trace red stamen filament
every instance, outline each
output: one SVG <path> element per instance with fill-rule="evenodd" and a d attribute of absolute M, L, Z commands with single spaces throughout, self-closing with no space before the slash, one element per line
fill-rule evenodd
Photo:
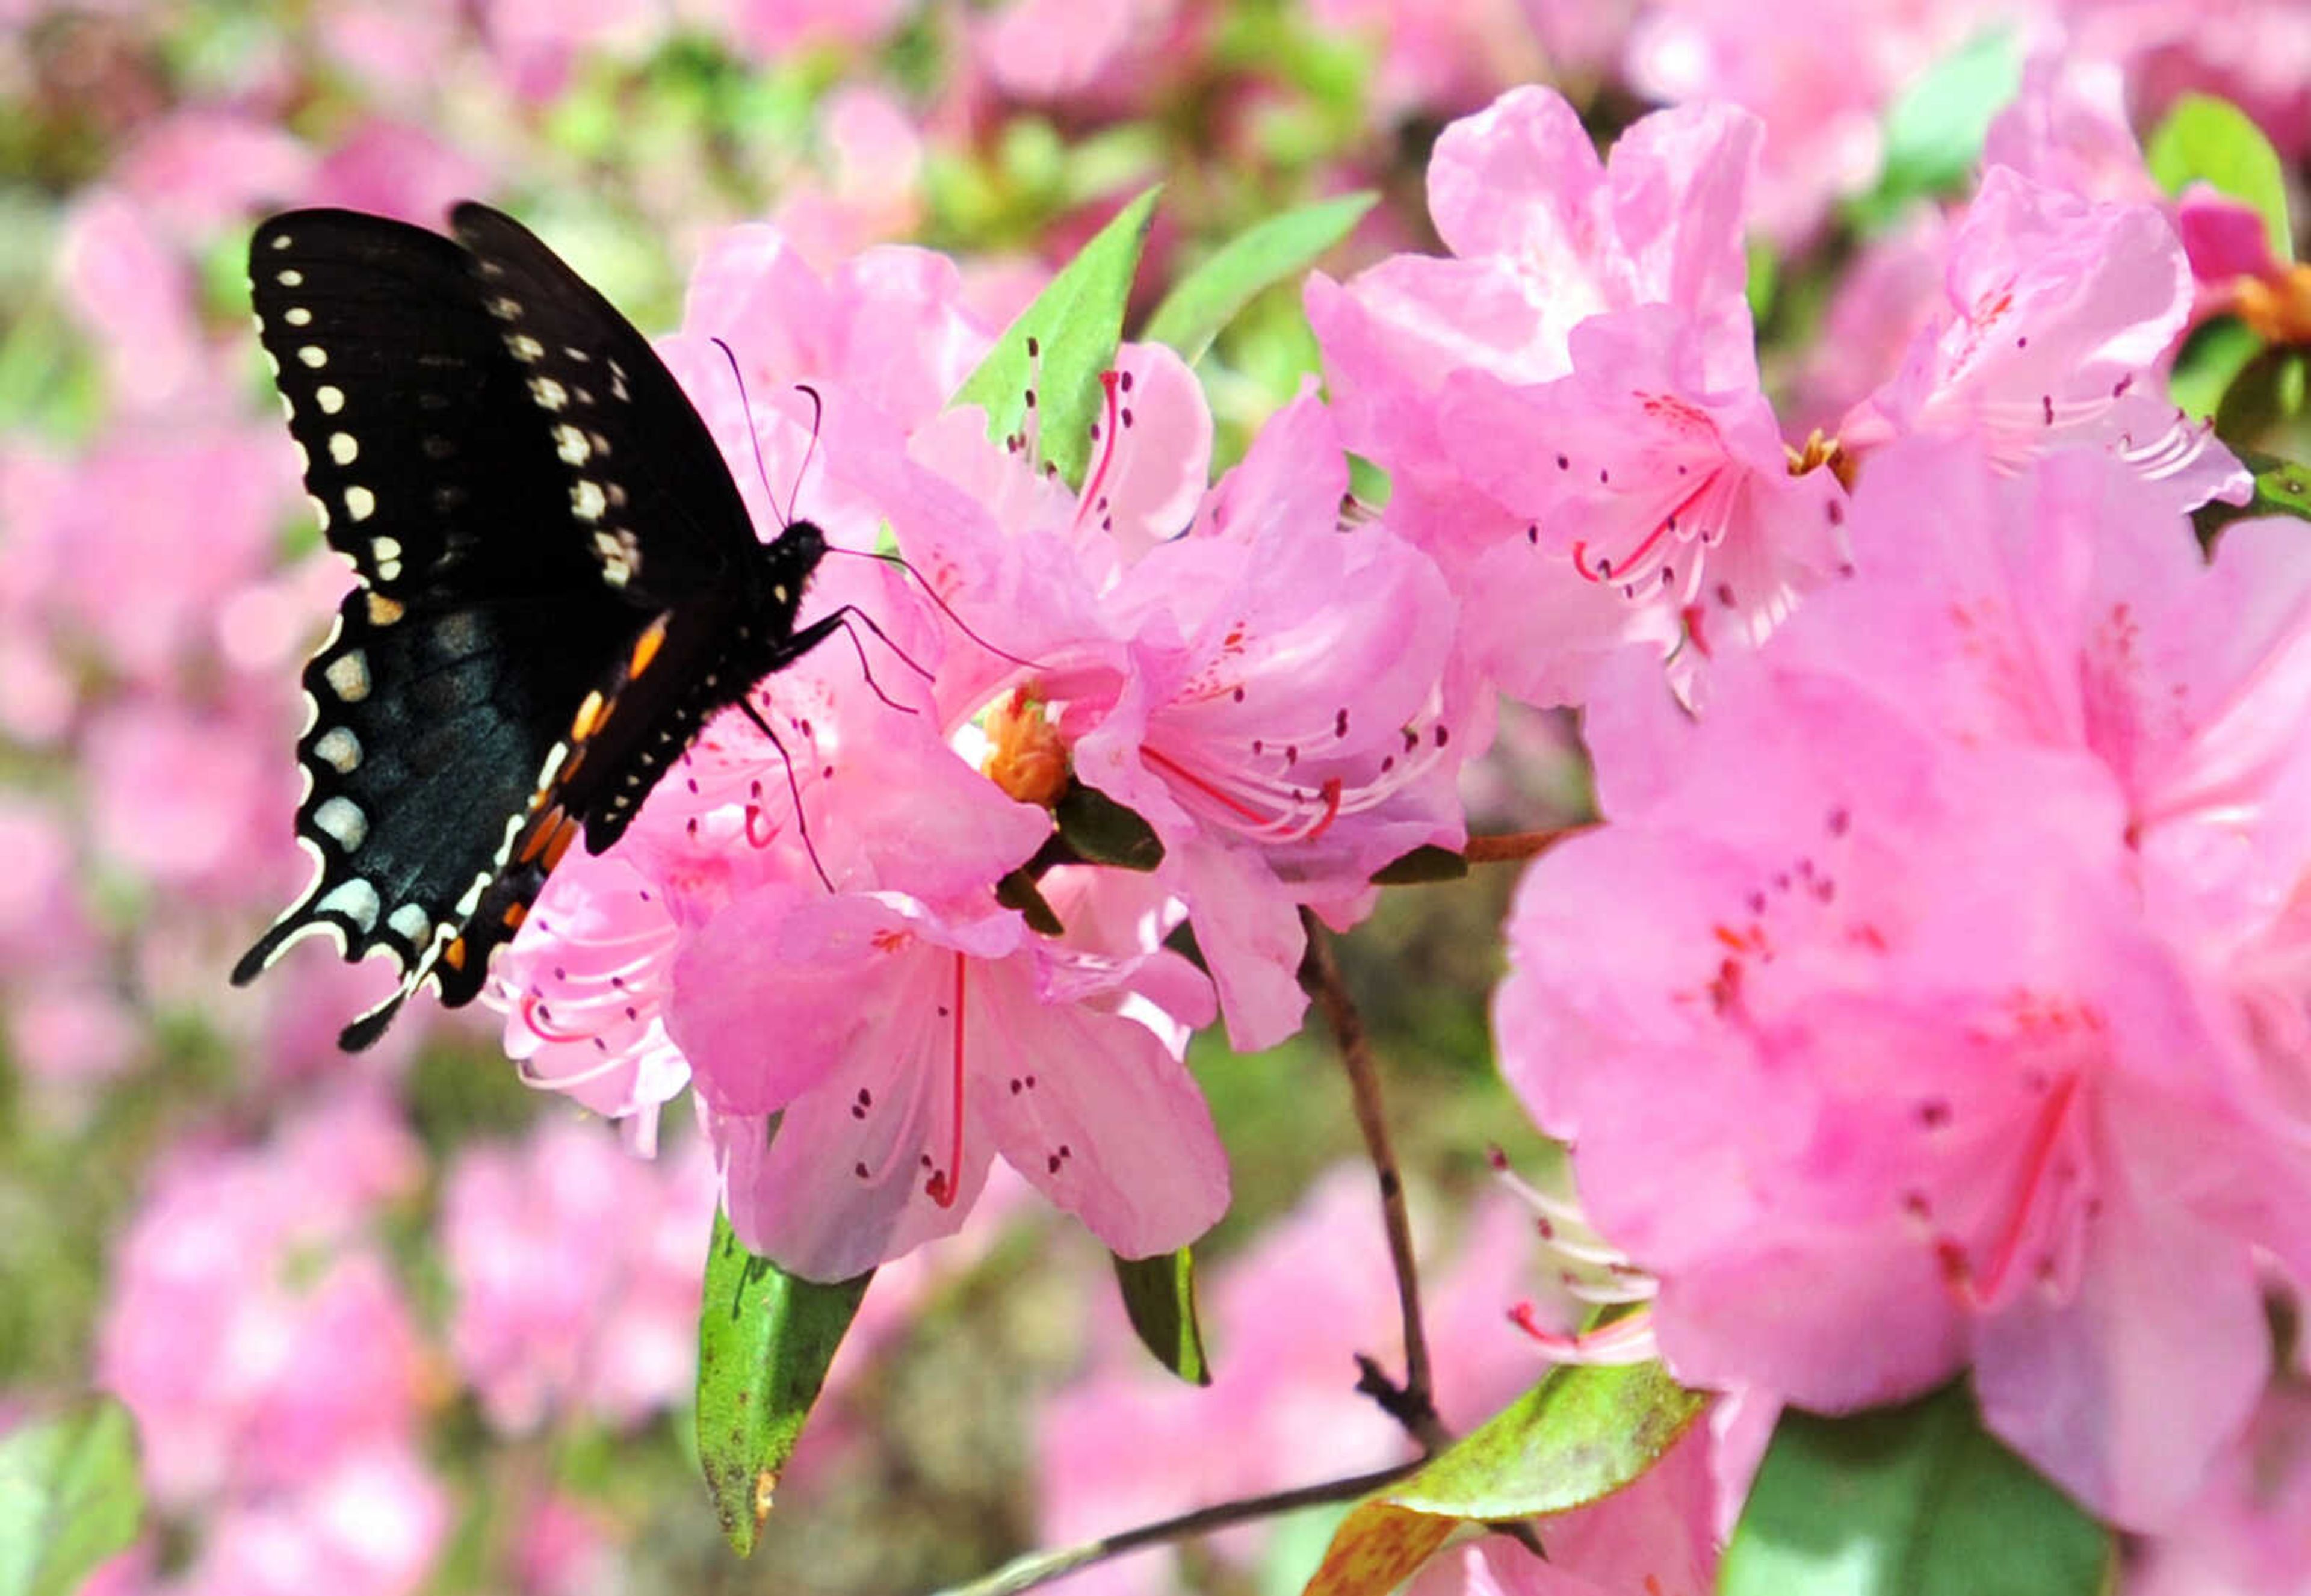
<path fill-rule="evenodd" d="M 1120 442 L 1119 373 L 1112 368 L 1101 374 L 1103 407 L 1099 454 L 1080 494 L 1074 523 L 1079 528 L 1094 515 Z"/>
<path fill-rule="evenodd" d="M 2080 1088 L 2079 1074 L 2067 1075 L 2050 1093 L 2038 1115 L 2024 1156 L 2022 1187 L 2010 1208 L 1986 1274 L 1978 1279 L 1963 1274 L 1958 1282 L 1962 1297 L 1971 1308 L 1981 1309 L 1996 1299 L 2018 1256 L 2028 1221 L 2045 1186 L 2054 1146 Z"/>
<path fill-rule="evenodd" d="M 963 1156 L 964 1062 L 964 1016 L 966 958 L 960 951 L 955 956 L 954 1019 L 952 1060 L 953 1115 L 947 1167 L 934 1175 L 928 1192 L 942 1208 L 951 1208 L 957 1199 Z"/>
<path fill-rule="evenodd" d="M 522 1017 L 525 1025 L 543 1039 L 550 1042 L 582 1042 L 590 1039 L 587 1033 L 565 1033 L 553 1027 L 542 1016 L 543 1001 L 536 993 L 525 993 L 522 1002 Z"/>

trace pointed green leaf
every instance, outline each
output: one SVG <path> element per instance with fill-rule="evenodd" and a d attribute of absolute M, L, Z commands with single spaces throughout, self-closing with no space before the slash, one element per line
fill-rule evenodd
<path fill-rule="evenodd" d="M 1207 1387 L 1212 1382 L 1200 1337 L 1191 1251 L 1184 1247 L 1174 1252 L 1141 1260 L 1114 1259 L 1115 1269 L 1128 1318 L 1142 1343 L 1167 1370 L 1191 1384 Z"/>
<path fill-rule="evenodd" d="M 865 1295 L 872 1272 L 833 1285 L 817 1284 L 788 1274 L 747 1251 L 718 1208 L 707 1263 L 700 1322 L 697 1433 L 701 1462 L 727 1539 L 741 1557 L 750 1554 L 770 1510 L 780 1473 L 791 1454 L 833 1356 Z"/>
<path fill-rule="evenodd" d="M 2268 455 L 2242 453 L 2242 461 L 2254 475 L 2254 493 L 2244 506 L 2211 501 L 2193 512 L 2193 524 L 2202 543 L 2211 542 L 2222 527 L 2238 519 L 2285 514 L 2311 521 L 2311 468 Z"/>
<path fill-rule="evenodd" d="M 1325 253 L 1347 237 L 1378 198 L 1376 192 L 1361 191 L 1304 206 L 1260 222 L 1225 244 L 1175 283 L 1145 326 L 1144 339 L 1168 344 L 1190 364 L 1198 362 L 1217 336 L 1261 291 L 1310 269 Z"/>
<path fill-rule="evenodd" d="M 1025 867 L 1010 871 L 998 881 L 995 894 L 999 904 L 1020 911 L 1030 927 L 1041 934 L 1056 937 L 1065 934 L 1064 924 L 1041 892 L 1035 877 Z"/>
<path fill-rule="evenodd" d="M 0 1596 L 68 1596 L 98 1565 L 132 1542 L 145 1508 L 132 1420 L 120 1402 L 107 1398 L 92 1400 L 56 1417 L 31 1420 L 0 1438 Z"/>
<path fill-rule="evenodd" d="M 2178 193 L 2192 181 L 2205 181 L 2220 192 L 2248 205 L 2263 218 L 2272 253 L 2281 263 L 2293 259 L 2282 161 L 2258 126 L 2236 105 L 2214 96 L 2191 92 L 2179 98 L 2150 136 L 2145 149 L 2146 163 L 2154 179 L 2169 193 Z"/>
<path fill-rule="evenodd" d="M 1777 1427 L 1720 1570 L 1721 1596 L 2096 1596 L 2111 1571 L 2112 1535 L 1982 1428 L 1970 1393 L 1956 1383 L 1918 1401 L 1833 1420 L 1789 1411 Z"/>
<path fill-rule="evenodd" d="M 1154 870 L 1164 860 L 1164 847 L 1152 827 L 1141 815 L 1080 781 L 1071 781 L 1053 810 L 1060 834 L 1083 861 L 1143 872 Z"/>
<path fill-rule="evenodd" d="M 984 361 L 958 388 L 950 403 L 981 406 L 987 416 L 990 436 L 999 441 L 1023 426 L 1027 388 L 1035 387 L 1042 455 L 1069 484 L 1080 484 L 1090 456 L 1090 429 L 1101 408 L 1100 376 L 1113 362 L 1127 302 L 1159 191 L 1151 188 L 1129 205 L 1097 234 L 1006 330 Z M 1034 340 L 1038 356 L 1031 361 L 1027 344 Z"/>
<path fill-rule="evenodd" d="M 1309 1590 L 1310 1596 L 1385 1596 L 1461 1522 L 1493 1523 L 1568 1511 L 1597 1501 L 1636 1479 L 1678 1440 L 1706 1408 L 1708 1398 L 1677 1386 L 1657 1362 L 1634 1365 L 1559 1367 L 1504 1411 L 1411 1475 L 1361 1503 L 1342 1522 Z"/>
<path fill-rule="evenodd" d="M 1574 1365 L 1557 1369 L 1513 1404 L 1387 1493 L 1391 1500 L 1414 1510 L 1488 1522 L 1566 1511 L 1600 1499 L 1641 1476 L 1704 1411 L 1709 1398 L 1679 1387 L 1657 1362 L 1628 1365 Z"/>
<path fill-rule="evenodd" d="M 2264 350 L 2263 337 L 2235 317 L 2221 316 L 2202 324 L 2187 336 L 2168 376 L 2168 392 L 2176 406 L 2193 417 L 2204 419 L 2216 415 L 2229 388 Z"/>
<path fill-rule="evenodd" d="M 1469 873 L 1467 858 L 1459 852 L 1433 844 L 1425 843 L 1383 866 L 1370 877 L 1374 885 L 1416 885 L 1462 879 Z"/>

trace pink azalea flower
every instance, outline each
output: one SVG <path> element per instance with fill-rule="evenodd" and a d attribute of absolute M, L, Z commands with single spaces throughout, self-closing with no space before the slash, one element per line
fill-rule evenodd
<path fill-rule="evenodd" d="M 344 1461 L 404 1443 L 415 1421 L 423 1356 L 407 1308 L 380 1253 L 359 1234 L 363 1219 L 384 1197 L 408 1190 L 417 1173 L 415 1146 L 376 1099 L 352 1095 L 292 1125 L 264 1148 L 181 1153 L 161 1173 L 119 1252 L 98 1349 L 97 1379 L 127 1402 L 137 1418 L 147 1479 L 159 1503 L 179 1509 L 223 1495 L 292 1488 Z"/>
<path fill-rule="evenodd" d="M 2080 53 L 2117 60 L 2124 67 L 2146 124 L 2154 122 L 2181 93 L 2195 92 L 2219 95 L 2245 108 L 2283 153 L 2300 156 L 2311 144 L 2311 22 L 2288 0 L 2064 0 L 2059 6 Z"/>
<path fill-rule="evenodd" d="M 1866 191 L 1879 178 L 1884 155 L 1880 130 L 1888 107 L 1924 70 L 2002 13 L 1979 0 L 1879 0 L 1859 7 L 1845 0 L 1824 0 L 1777 14 L 1774 27 L 1759 28 L 1754 13 L 1730 0 L 1658 0 L 1644 9 L 1631 31 L 1625 65 L 1631 83 L 1641 94 L 1670 102 L 1724 101 L 1746 108 L 1773 130 L 1766 144 L 1754 220 L 1767 235 L 1785 246 L 1803 243 L 1817 231 L 1836 202 Z"/>
<path fill-rule="evenodd" d="M 510 1435 L 532 1432 L 553 1418 L 582 1413 L 622 1427 L 685 1400 L 695 1381 L 698 1252 L 715 1206 L 715 1173 L 702 1144 L 654 1163 L 635 1159 L 598 1127 L 550 1120 L 520 1147 L 478 1145 L 461 1150 L 448 1173 L 442 1208 L 443 1245 L 457 1300 L 449 1334 L 452 1354 L 493 1426 Z"/>
<path fill-rule="evenodd" d="M 822 164 L 785 185 L 771 218 L 773 225 L 813 262 L 836 263 L 873 245 L 909 236 L 921 224 L 923 208 L 921 173 L 925 153 L 923 135 L 902 101 L 890 92 L 867 84 L 836 89 L 822 104 L 817 122 L 825 153 Z"/>
<path fill-rule="evenodd" d="M 1921 205 L 1899 224 L 1864 241 L 1834 282 L 1818 335 L 1799 353 L 1787 382 L 1792 435 L 1835 434 L 1841 420 L 1901 371 L 1914 337 L 1946 301 L 1943 276 L 1951 224 L 1939 207 Z"/>
<path fill-rule="evenodd" d="M 336 0 L 310 17 L 309 26 L 318 51 L 331 66 L 354 79 L 372 100 L 399 107 L 421 103 L 454 71 L 454 57 L 461 39 L 465 9 L 460 0 Z M 424 219 L 429 225 L 440 220 L 438 214 Z"/>
<path fill-rule="evenodd" d="M 208 344 L 199 322 L 196 283 L 190 268 L 161 235 L 157 223 L 127 193 L 98 186 L 84 191 L 71 209 L 57 262 L 64 298 L 74 317 L 92 337 L 104 365 L 108 398 L 124 411 L 149 414 L 173 406 L 189 407 L 211 393 Z"/>
<path fill-rule="evenodd" d="M 2275 1382 L 2246 1429 L 2217 1458 L 2204 1490 L 2170 1531 L 2137 1548 L 2119 1587 L 2125 1596 L 2301 1596 L 2311 1567 L 2311 1391 L 2297 1378 Z"/>
<path fill-rule="evenodd" d="M 765 63 L 815 41 L 868 45 L 892 32 L 916 6 L 913 0 L 701 0 L 700 8 L 717 15 L 742 49 Z"/>
<path fill-rule="evenodd" d="M 294 779 L 266 735 L 278 723 L 269 709 L 254 716 L 206 714 L 156 699 L 124 700 L 102 710 L 89 729 L 84 756 L 90 793 L 92 840 L 98 852 L 161 887 L 216 893 L 237 903 L 258 894 L 261 885 L 296 857 L 279 829 L 279 815 L 294 798 Z"/>
<path fill-rule="evenodd" d="M 2292 792 L 2311 563 L 2254 534 L 2202 572 L 2186 525 L 2097 454 L 2075 454 L 2002 482 L 1966 449 L 1911 448 L 1872 462 L 1853 510 L 1862 574 L 1817 598 L 1757 658 L 1722 674 L 1697 727 L 1630 675 L 1589 720 L 1609 828 L 1551 853 L 1526 878 L 1510 929 L 1513 972 L 1496 1009 L 1505 1068 L 1544 1127 L 1568 1138 L 1598 1227 L 1661 1281 L 1653 1321 L 1673 1369 L 1702 1383 L 1753 1382 L 1810 1407 L 1842 1409 L 1913 1395 L 1970 1361 L 1990 1426 L 2096 1510 L 2125 1525 L 2169 1520 L 2252 1407 L 2269 1360 L 2254 1252 L 2268 1247 L 2299 1273 L 2311 1157 L 2224 987 L 2223 957 L 2274 894 L 2243 886 L 2302 874 Z"/>
<path fill-rule="evenodd" d="M 1533 30 L 1530 7 L 1516 0 L 1484 0 L 1479 4 L 1441 8 L 1391 0 L 1314 0 L 1310 18 L 1329 33 L 1358 39 L 1369 51 L 1374 65 L 1367 93 L 1374 123 L 1387 129 L 1420 116 L 1457 115 L 1478 105 L 1512 85 L 1544 78 L 1551 64 Z"/>
<path fill-rule="evenodd" d="M 1066 0 L 1014 0 L 986 22 L 977 41 L 977 57 L 990 79 L 1010 95 L 1027 100 L 1060 100 L 1091 84 L 1140 31 L 1156 31 L 1172 10 L 1172 0 L 1097 0 L 1092 4 Z"/>
<path fill-rule="evenodd" d="M 255 210 L 281 205 L 303 193 L 311 178 L 312 156 L 303 144 L 280 126 L 240 111 L 197 107 L 178 112 L 142 131 L 115 168 L 115 177 L 141 206 L 164 222 L 183 244 L 196 246 L 223 231 L 239 229 Z"/>
<path fill-rule="evenodd" d="M 453 1526 L 453 1504 L 442 1483 L 430 1471 L 413 1443 L 405 1442 L 361 1453 L 324 1469 L 304 1470 L 285 1490 L 244 1498 L 225 1505 L 212 1521 L 194 1564 L 180 1577 L 149 1587 L 155 1596 L 303 1596 L 320 1589 L 343 1596 L 412 1596 L 423 1588 Z"/>
<path fill-rule="evenodd" d="M 1577 700 L 1597 659 L 1634 641 L 1667 649 L 1689 635 L 1705 652 L 1722 641 L 1755 645 L 1793 607 L 1800 595 L 1844 566 L 1845 491 L 1826 469 L 1796 475 L 1752 367 L 1714 382 L 1690 322 L 1666 306 L 1592 316 L 1571 335 L 1574 373 L 1552 382 L 1513 389 L 1488 373 L 1467 370 L 1449 379 L 1441 402 L 1450 448 L 1470 480 L 1530 517 L 1525 538 L 1499 543 L 1475 563 L 1473 589 L 1514 600 L 1470 604 L 1470 641 L 1506 691 L 1535 702 Z M 1533 647 L 1538 607 L 1556 621 L 1548 649 Z M 1575 586 L 1584 582 L 1624 601 L 1600 604 Z"/>
<path fill-rule="evenodd" d="M 316 168 L 303 203 L 343 206 L 391 216 L 433 228 L 455 202 L 497 187 L 494 176 L 489 168 L 417 124 L 374 118 L 361 122 L 338 141 Z"/>
<path fill-rule="evenodd" d="M 298 501 L 293 455 L 273 425 L 211 428 L 119 427 L 91 451 L 69 462 L 23 462 L 12 475 L 10 538 L 0 554 L 0 591 L 26 624 L 51 628 L 75 644 L 94 647 L 108 668 L 141 682 L 172 684 L 187 668 L 205 662 L 223 647 L 218 619 L 232 597 L 272 574 L 279 530 Z"/>
<path fill-rule="evenodd" d="M 731 1222 L 750 1247 L 814 1279 L 843 1279 L 955 1228 L 972 1208 L 995 1154 L 1124 1256 L 1149 1256 L 1186 1244 L 1215 1221 L 1226 1204 L 1225 1163 L 1201 1096 L 1179 1059 L 1185 1034 L 1144 1024 L 1136 1013 L 1147 1006 L 1192 1025 L 1208 1014 L 1180 1010 L 1195 990 L 1182 960 L 1160 949 L 1079 951 L 1032 936 L 1013 911 L 944 912 L 895 893 L 818 894 L 772 885 L 742 898 L 707 925 L 676 964 L 668 1030 L 691 1060 L 702 1095 L 716 1114 Z M 1012 824 L 990 804 L 988 823 Z M 772 1053 L 760 1038 L 783 1038 Z"/>
<path fill-rule="evenodd" d="M 1395 257 L 1343 286 L 1312 277 L 1307 309 L 1324 349 L 1345 442 L 1391 472 L 1387 524 L 1436 558 L 1467 612 L 1461 646 L 1479 668 L 1513 693 L 1548 702 L 1579 698 L 1599 658 L 1631 642 L 1672 646 L 1693 594 L 1712 591 L 1698 550 L 1722 544 L 1740 627 L 1758 627 L 1836 540 L 1825 515 L 1826 483 L 1790 484 L 1756 376 L 1740 235 L 1747 184 L 1762 129 L 1731 108 L 1695 107 L 1658 114 L 1629 128 L 1603 163 L 1568 104 L 1543 90 L 1518 90 L 1445 131 L 1429 169 L 1430 211 L 1457 259 Z M 1612 527 L 1602 545 L 1574 554 L 1575 522 L 1601 513 Z M 1634 559 L 1641 582 L 1600 574 L 1598 558 L 1611 571 Z"/>
<path fill-rule="evenodd" d="M 2021 91 L 1987 128 L 1982 157 L 1985 170 L 2005 167 L 2042 184 L 2096 203 L 2159 202 L 2165 195 L 2148 170 L 2128 117 L 2124 76 L 2109 62 L 2084 58 L 2067 49 L 2041 50 L 2026 64 Z"/>
<path fill-rule="evenodd" d="M 1190 535 L 1151 548 L 1115 579 L 1104 607 L 1132 640 L 1131 678 L 1110 702 L 1093 694 L 1055 706 L 1078 776 L 1147 819 L 1167 846 L 1162 876 L 1186 902 L 1239 1049 L 1271 1046 L 1297 1028 L 1306 1001 L 1295 979 L 1304 946 L 1296 905 L 1322 903 L 1354 922 L 1372 872 L 1421 844 L 1460 844 L 1454 729 L 1443 674 L 1454 613 L 1442 580 L 1425 556 L 1379 526 L 1332 531 L 1347 472 L 1328 411 L 1309 395 L 1270 419 L 1242 465 L 1210 493 Z M 1118 472 L 1110 516 L 1130 510 L 1129 473 Z"/>
<path fill-rule="evenodd" d="M 1949 307 L 1918 335 L 1903 371 L 1840 428 L 1849 448 L 1869 448 L 1888 437 L 1914 432 L 1971 433 L 2009 470 L 2058 448 L 2088 447 L 2111 450 L 2130 463 L 2171 509 L 2189 509 L 2216 497 L 2244 501 L 2252 481 L 2205 425 L 2192 422 L 2162 394 L 2156 364 L 2184 326 L 2193 302 L 2190 270 L 2170 223 L 2150 204 L 2097 205 L 1994 167 L 1951 239 L 1946 280 Z"/>

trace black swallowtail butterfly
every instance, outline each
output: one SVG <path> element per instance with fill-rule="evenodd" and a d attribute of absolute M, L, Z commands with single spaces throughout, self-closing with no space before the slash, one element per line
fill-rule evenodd
<path fill-rule="evenodd" d="M 326 208 L 287 213 L 260 223 L 249 248 L 254 308 L 325 536 L 361 577 L 302 678 L 312 712 L 296 749 L 309 788 L 295 814 L 297 837 L 319 860 L 312 883 L 232 972 L 245 984 L 309 932 L 332 933 L 349 961 L 387 950 L 404 977 L 398 993 L 344 1029 L 341 1046 L 365 1048 L 423 983 L 460 1006 L 482 990 L 492 951 L 511 937 L 571 841 L 606 849 L 705 720 L 843 624 L 839 612 L 796 632 L 797 606 L 826 545 L 819 528 L 800 520 L 763 545 L 707 428 L 641 335 L 536 238 L 506 215 L 469 202 L 451 212 L 453 239 L 378 216 Z"/>

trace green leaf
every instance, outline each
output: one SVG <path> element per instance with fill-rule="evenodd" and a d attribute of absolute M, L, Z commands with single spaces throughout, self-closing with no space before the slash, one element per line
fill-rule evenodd
<path fill-rule="evenodd" d="M 1072 779 L 1053 809 L 1059 833 L 1083 861 L 1142 872 L 1154 871 L 1164 857 L 1164 844 L 1152 827 L 1140 815 L 1120 804 L 1101 790 Z"/>
<path fill-rule="evenodd" d="M 2192 512 L 2194 527 L 2202 544 L 2211 544 L 2223 527 L 2240 519 L 2285 514 L 2311 521 L 2311 468 L 2268 455 L 2244 453 L 2241 460 L 2254 475 L 2254 492 L 2247 503 L 2239 506 L 2212 501 Z"/>
<path fill-rule="evenodd" d="M 747 1252 L 719 1208 L 707 1262 L 700 1322 L 697 1433 L 701 1461 L 728 1543 L 743 1557 L 750 1554 L 771 1507 L 781 1471 L 792 1452 L 840 1343 L 862 1300 L 873 1271 L 838 1284 L 823 1285 L 792 1276 Z"/>
<path fill-rule="evenodd" d="M 2281 263 L 2293 259 L 2282 161 L 2257 125 L 2234 104 L 2214 96 L 2191 92 L 2181 97 L 2149 138 L 2145 153 L 2147 165 L 2155 180 L 2169 193 L 2178 193 L 2192 181 L 2205 181 L 2220 192 L 2250 206 L 2263 219 L 2272 250 Z"/>
<path fill-rule="evenodd" d="M 2225 390 L 2214 418 L 2217 435 L 2235 449 L 2252 447 L 2304 414 L 2307 392 L 2311 392 L 2311 353 L 2286 346 L 2271 346 L 2244 365 Z"/>
<path fill-rule="evenodd" d="M 91 1400 L 53 1417 L 33 1420 L 0 1438 L 0 1596 L 68 1596 L 100 1562 L 132 1543 L 145 1509 L 133 1423 L 123 1405 L 109 1397 Z"/>
<path fill-rule="evenodd" d="M 1101 408 L 1100 375 L 1112 364 L 1132 282 L 1160 190 L 1150 188 L 1123 209 L 1007 327 L 986 359 L 959 387 L 949 403 L 979 406 L 986 412 L 990 436 L 999 441 L 1022 427 L 1030 382 L 1036 388 L 1042 455 L 1070 484 L 1080 484 L 1090 456 L 1090 429 Z M 1032 362 L 1027 348 L 1033 339 L 1039 357 Z"/>
<path fill-rule="evenodd" d="M 1492 1523 L 1564 1512 L 1596 1502 L 1636 1479 L 1686 1432 L 1706 1407 L 1708 1397 L 1679 1388 L 1657 1363 L 1617 1366 L 1569 1365 L 1554 1371 L 1514 1403 L 1410 1476 L 1361 1503 L 1341 1523 L 1308 1591 L 1309 1596 L 1382 1596 L 1411 1574 L 1461 1522 Z"/>
<path fill-rule="evenodd" d="M 1463 854 L 1433 844 L 1423 844 L 1383 866 L 1370 877 L 1373 884 L 1384 885 L 1428 884 L 1465 878 L 1469 874 L 1469 862 Z"/>
<path fill-rule="evenodd" d="M 1224 245 L 1175 283 L 1148 320 L 1142 335 L 1146 340 L 1168 344 L 1190 364 L 1198 362 L 1217 336 L 1261 291 L 1310 269 L 1326 252 L 1346 238 L 1378 198 L 1376 191 L 1361 191 L 1298 208 L 1259 222 Z"/>
<path fill-rule="evenodd" d="M 1064 935 L 1064 923 L 1042 894 L 1034 876 L 1025 867 L 1010 871 L 997 882 L 995 895 L 999 904 L 1020 911 L 1032 929 L 1043 935 L 1055 937 Z"/>
<path fill-rule="evenodd" d="M 1184 1247 L 1173 1252 L 1139 1260 L 1115 1257 L 1114 1265 L 1122 1298 L 1130 1323 L 1142 1343 L 1167 1370 L 1193 1385 L 1209 1386 L 1211 1378 L 1200 1336 L 1191 1252 Z"/>
<path fill-rule="evenodd" d="M 2003 30 L 1984 33 L 1932 66 L 1896 100 L 1886 118 L 1884 169 L 1877 189 L 1861 205 L 1866 222 L 1873 227 L 1888 222 L 1916 198 L 1949 192 L 1963 184 L 1977 165 L 1989 124 L 2020 88 L 2024 51 L 2019 31 Z"/>
<path fill-rule="evenodd" d="M 2186 336 L 2168 378 L 2168 392 L 2176 406 L 2193 417 L 2203 419 L 2218 414 L 2225 393 L 2265 347 L 2261 336 L 2236 317 L 2221 316 L 2203 323 Z"/>
<path fill-rule="evenodd" d="M 1916 1402 L 1833 1420 L 1790 1411 L 1777 1427 L 1720 1570 L 1720 1596 L 2096 1596 L 2110 1573 L 2114 1544 L 2107 1531 L 1982 1428 L 1969 1392 L 1957 1383 Z"/>

